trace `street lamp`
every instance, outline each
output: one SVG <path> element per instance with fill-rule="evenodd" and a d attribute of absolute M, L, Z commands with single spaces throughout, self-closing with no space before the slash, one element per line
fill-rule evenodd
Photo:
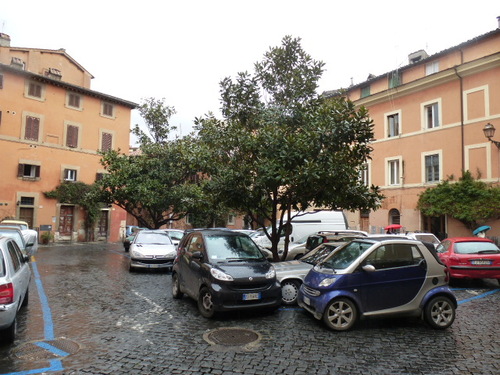
<path fill-rule="evenodd" d="M 491 139 L 494 135 L 496 130 L 495 127 L 491 123 L 487 123 L 483 129 L 484 134 L 486 138 L 490 141 L 500 150 L 500 142 Z"/>

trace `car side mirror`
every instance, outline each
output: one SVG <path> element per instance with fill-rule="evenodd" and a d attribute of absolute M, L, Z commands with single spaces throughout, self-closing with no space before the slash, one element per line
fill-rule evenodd
<path fill-rule="evenodd" d="M 203 253 L 199 251 L 196 251 L 192 253 L 192 258 L 200 260 L 203 259 Z"/>
<path fill-rule="evenodd" d="M 366 272 L 372 272 L 376 271 L 376 269 L 373 265 L 369 264 L 365 265 L 361 268 Z"/>

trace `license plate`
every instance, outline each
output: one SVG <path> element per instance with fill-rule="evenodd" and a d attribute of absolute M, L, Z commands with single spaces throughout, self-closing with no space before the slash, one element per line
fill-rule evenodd
<path fill-rule="evenodd" d="M 308 305 L 310 305 L 310 300 L 309 298 L 304 296 L 303 298 L 303 302 Z"/>
<path fill-rule="evenodd" d="M 470 262 L 474 265 L 490 265 L 491 263 L 491 261 L 489 260 L 473 260 Z"/>
<path fill-rule="evenodd" d="M 261 299 L 261 294 L 260 292 L 258 293 L 247 293 L 243 294 L 243 300 L 247 301 L 252 300 L 257 300 Z"/>

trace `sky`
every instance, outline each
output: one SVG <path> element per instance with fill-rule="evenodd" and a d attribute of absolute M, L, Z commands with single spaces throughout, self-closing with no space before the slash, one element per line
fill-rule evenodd
<path fill-rule="evenodd" d="M 175 107 L 176 111 L 169 124 L 177 127 L 180 137 L 192 131 L 194 119 L 212 112 L 220 118 L 220 103 L 219 82 L 226 77 L 234 77 L 241 71 L 254 72 L 253 67 L 271 47 L 279 46 L 285 35 L 301 38 L 301 46 L 313 59 L 323 61 L 325 70 L 320 80 L 318 93 L 364 82 L 369 74 L 380 75 L 408 64 L 408 54 L 422 49 L 431 55 L 496 29 L 499 25 L 500 5 L 499 0 L 477 0 L 473 2 L 461 2 L 454 0 L 422 0 L 418 1 L 372 0 L 337 1 L 333 0 L 204 0 L 108 0 L 75 2 L 66 0 L 2 1 L 0 8 L 0 31 L 11 36 L 11 46 L 48 49 L 64 48 L 67 53 L 95 77 L 90 85 L 93 90 L 140 104 L 145 97 L 164 98 L 167 105 Z M 144 123 L 135 109 L 132 114 L 131 126 Z"/>

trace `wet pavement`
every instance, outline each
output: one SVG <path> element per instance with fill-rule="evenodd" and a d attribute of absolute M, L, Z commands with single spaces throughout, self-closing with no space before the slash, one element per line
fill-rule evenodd
<path fill-rule="evenodd" d="M 181 300 L 173 300 L 171 292 L 171 275 L 163 272 L 128 272 L 128 256 L 120 244 L 75 244 L 68 246 L 41 246 L 32 262 L 33 277 L 31 282 L 29 306 L 19 317 L 18 337 L 13 345 L 0 347 L 0 374 L 205 374 L 352 374 L 454 374 L 500 374 L 499 324 L 500 290 L 496 280 L 460 283 L 452 286 L 460 304 L 455 322 L 448 330 L 434 331 L 418 319 L 372 320 L 362 322 L 349 332 L 333 332 L 300 308 L 281 308 L 273 313 L 226 313 L 214 321 L 200 317 L 195 302 L 185 297 Z"/>

